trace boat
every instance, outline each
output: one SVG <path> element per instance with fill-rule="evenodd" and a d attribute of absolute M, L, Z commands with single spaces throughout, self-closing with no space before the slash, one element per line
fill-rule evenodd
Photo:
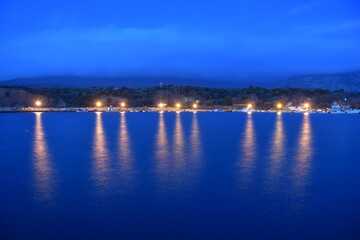
<path fill-rule="evenodd" d="M 341 106 L 338 104 L 334 103 L 331 107 L 332 108 L 328 109 L 328 113 L 333 114 L 360 114 L 360 110 L 358 109 L 353 109 L 349 106 Z"/>
<path fill-rule="evenodd" d="M 331 114 L 340 114 L 344 113 L 341 108 L 341 106 L 335 103 L 330 107 L 332 108 L 328 109 L 328 113 Z"/>
<path fill-rule="evenodd" d="M 112 108 L 114 107 L 110 107 L 104 112 L 117 112 Z"/>
<path fill-rule="evenodd" d="M 83 108 L 79 108 L 81 109 L 76 109 L 76 112 L 87 112 L 87 109 Z"/>
<path fill-rule="evenodd" d="M 350 110 L 345 110 L 344 113 L 349 114 L 360 114 L 360 110 L 348 109 Z"/>

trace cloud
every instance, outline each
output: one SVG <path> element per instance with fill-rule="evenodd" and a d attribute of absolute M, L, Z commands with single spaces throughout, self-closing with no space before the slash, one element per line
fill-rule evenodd
<path fill-rule="evenodd" d="M 159 75 L 196 76 L 215 78 L 233 78 L 253 76 L 259 74 L 265 75 L 286 74 L 302 71 L 335 71 L 340 69 L 360 67 L 360 48 L 358 39 L 346 38 L 330 39 L 314 34 L 303 34 L 310 29 L 299 31 L 289 31 L 281 33 L 261 33 L 252 34 L 236 31 L 232 32 L 206 31 L 202 29 L 188 29 L 171 26 L 155 28 L 120 28 L 113 26 L 106 26 L 95 28 L 65 28 L 43 31 L 19 37 L 0 45 L 0 50 L 3 54 L 0 60 L 0 70 L 3 74 L 2 78 L 64 74 L 117 76 L 122 75 Z M 340 62 L 339 59 L 348 59 Z"/>
<path fill-rule="evenodd" d="M 300 14 L 306 12 L 311 9 L 322 4 L 324 2 L 322 1 L 314 1 L 316 2 L 305 3 L 307 4 L 298 5 L 290 9 L 288 12 L 291 15 L 295 15 Z"/>
<path fill-rule="evenodd" d="M 360 19 L 355 19 L 351 20 L 339 22 L 336 22 L 332 24 L 311 25 L 302 26 L 298 26 L 293 29 L 295 31 L 299 31 L 308 34 L 329 33 L 340 32 L 338 31 L 354 30 L 360 32 Z"/>

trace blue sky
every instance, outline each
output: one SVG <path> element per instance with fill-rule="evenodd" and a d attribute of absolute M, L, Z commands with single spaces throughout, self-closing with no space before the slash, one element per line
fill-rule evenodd
<path fill-rule="evenodd" d="M 330 73 L 360 70 L 360 0 L 333 0 L 305 1 L 271 0 L 273 1 L 246 0 L 200 1 L 196 0 L 168 1 L 151 1 L 139 0 L 127 1 L 105 0 L 100 1 L 38 0 L 0 0 L 0 79 L 54 75 L 111 76 L 168 76 L 213 78 L 237 81 L 254 78 L 271 79 L 306 73 Z"/>

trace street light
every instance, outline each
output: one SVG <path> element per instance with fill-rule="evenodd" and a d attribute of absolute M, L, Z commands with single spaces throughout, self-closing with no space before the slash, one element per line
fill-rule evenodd
<path fill-rule="evenodd" d="M 310 104 L 309 103 L 305 103 L 304 106 L 306 108 L 310 108 Z"/>
<path fill-rule="evenodd" d="M 38 107 L 39 107 L 43 104 L 42 103 L 40 100 L 36 100 L 38 101 L 35 101 L 35 105 Z"/>
<path fill-rule="evenodd" d="M 193 105 L 193 108 L 197 108 L 198 106 L 195 102 Z"/>
<path fill-rule="evenodd" d="M 181 106 L 181 104 L 180 103 L 176 103 L 175 107 L 176 105 L 176 108 L 180 108 Z"/>
<path fill-rule="evenodd" d="M 280 103 L 278 103 L 277 106 L 278 109 L 280 109 L 284 106 Z"/>
<path fill-rule="evenodd" d="M 248 109 L 249 107 L 249 109 L 253 107 L 253 106 L 250 102 L 247 106 Z"/>
<path fill-rule="evenodd" d="M 102 105 L 103 104 L 99 101 L 97 101 L 96 104 L 97 107 L 101 107 Z"/>
<path fill-rule="evenodd" d="M 121 107 L 125 107 L 126 106 L 125 102 L 121 102 L 120 105 Z"/>

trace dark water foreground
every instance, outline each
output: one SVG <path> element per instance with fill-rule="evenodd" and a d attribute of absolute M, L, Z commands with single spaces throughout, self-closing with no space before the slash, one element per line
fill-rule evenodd
<path fill-rule="evenodd" d="M 296 114 L 192 113 L 20 113 L 18 114 L 0 114 L 0 239 L 207 239 L 360 239 L 360 115 L 308 115 Z"/>

